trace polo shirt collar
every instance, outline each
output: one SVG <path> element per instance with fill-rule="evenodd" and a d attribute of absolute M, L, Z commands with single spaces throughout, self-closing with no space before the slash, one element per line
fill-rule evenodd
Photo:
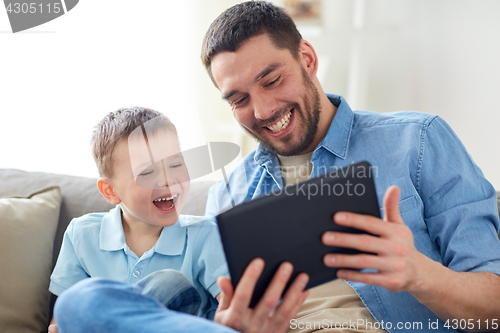
<path fill-rule="evenodd" d="M 312 159 L 315 159 L 318 151 L 322 148 L 339 157 L 345 159 L 347 154 L 348 146 L 354 119 L 354 114 L 350 107 L 342 96 L 333 94 L 326 94 L 331 103 L 337 107 L 337 111 L 325 136 L 315 149 Z M 270 152 L 259 144 L 254 156 L 255 162 L 261 165 L 271 161 L 275 155 Z"/>
<path fill-rule="evenodd" d="M 116 251 L 124 249 L 126 242 L 122 223 L 120 206 L 118 205 L 102 218 L 101 222 L 100 239 L 100 249 L 106 251 Z M 165 255 L 179 255 L 183 253 L 187 235 L 187 228 L 181 227 L 178 220 L 174 225 L 163 228 L 159 238 L 154 247 L 155 252 Z"/>
<path fill-rule="evenodd" d="M 163 255 L 169 255 L 171 256 L 180 255 L 183 253 L 187 236 L 187 228 L 181 226 L 179 220 L 173 225 L 168 227 L 164 227 L 157 242 L 155 246 L 155 252 L 159 253 Z"/>
<path fill-rule="evenodd" d="M 106 251 L 115 251 L 119 250 L 124 249 L 125 243 L 125 237 L 121 217 L 121 210 L 119 204 L 108 213 L 104 216 L 101 222 L 100 237 L 100 249 Z"/>

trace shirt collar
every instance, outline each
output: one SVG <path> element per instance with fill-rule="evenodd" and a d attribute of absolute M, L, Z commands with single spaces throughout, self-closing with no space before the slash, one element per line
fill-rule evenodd
<path fill-rule="evenodd" d="M 323 148 L 340 158 L 345 159 L 346 157 L 354 119 L 354 114 L 350 107 L 342 96 L 331 94 L 326 94 L 332 104 L 337 107 L 337 110 L 326 135 L 316 148 L 315 153 Z M 315 157 L 313 153 L 313 159 Z"/>
<path fill-rule="evenodd" d="M 118 205 L 102 218 L 100 236 L 100 249 L 106 251 L 117 251 L 125 248 L 125 237 L 122 223 L 120 206 Z M 183 253 L 187 234 L 187 228 L 181 227 L 178 220 L 174 225 L 168 227 L 164 227 L 154 247 L 155 252 L 165 255 L 179 255 Z"/>
<path fill-rule="evenodd" d="M 347 154 L 348 146 L 354 119 L 354 114 L 350 107 L 342 96 L 333 94 L 326 94 L 331 103 L 337 107 L 337 111 L 325 136 L 315 149 L 313 155 L 312 159 L 315 159 L 318 151 L 322 148 L 339 157 L 345 159 Z M 260 144 L 259 145 L 254 156 L 254 161 L 260 165 L 270 162 L 275 155 L 270 152 Z"/>
<path fill-rule="evenodd" d="M 255 152 L 254 157 L 255 162 L 261 165 L 267 162 L 272 159 L 275 155 L 270 152 L 266 149 L 260 144 L 259 144 Z"/>
<path fill-rule="evenodd" d="M 181 226 L 179 220 L 173 225 L 168 227 L 164 227 L 157 242 L 155 246 L 155 252 L 159 253 L 163 255 L 180 255 L 183 253 L 187 236 L 187 228 Z"/>
<path fill-rule="evenodd" d="M 125 237 L 121 217 L 121 210 L 119 205 L 114 208 L 107 214 L 103 218 L 101 222 L 100 239 L 100 249 L 106 251 L 115 251 L 119 250 L 124 249 L 125 241 Z"/>

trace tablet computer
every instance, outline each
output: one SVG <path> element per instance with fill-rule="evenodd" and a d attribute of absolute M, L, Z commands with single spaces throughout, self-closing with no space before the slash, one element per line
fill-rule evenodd
<path fill-rule="evenodd" d="M 294 270 L 285 291 L 300 272 L 306 272 L 310 278 L 307 289 L 335 279 L 337 268 L 330 268 L 324 265 L 323 256 L 328 253 L 340 253 L 355 254 L 361 252 L 350 249 L 325 246 L 321 241 L 322 234 L 327 231 L 338 231 L 354 233 L 364 233 L 364 231 L 340 226 L 333 222 L 333 215 L 340 210 L 381 217 L 374 184 L 374 170 L 368 162 L 359 162 L 295 185 L 288 186 L 281 190 L 242 204 L 220 214 L 216 218 L 233 286 L 237 285 L 247 265 L 257 256 L 265 260 L 265 268 L 256 285 L 250 306 L 254 307 L 259 301 L 281 263 L 287 261 L 293 264 Z"/>

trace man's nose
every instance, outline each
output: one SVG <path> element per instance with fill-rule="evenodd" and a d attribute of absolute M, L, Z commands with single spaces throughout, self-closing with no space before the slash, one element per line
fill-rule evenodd
<path fill-rule="evenodd" d="M 254 115 L 256 119 L 263 120 L 269 119 L 278 108 L 278 104 L 276 100 L 270 96 L 266 94 L 261 94 L 263 95 L 253 96 L 253 105 Z"/>

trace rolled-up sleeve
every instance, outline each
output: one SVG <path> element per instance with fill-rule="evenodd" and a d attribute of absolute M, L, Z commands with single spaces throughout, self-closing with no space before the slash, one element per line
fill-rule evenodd
<path fill-rule="evenodd" d="M 500 260 L 499 221 L 496 192 L 492 185 L 486 180 L 481 170 L 474 162 L 457 136 L 445 121 L 438 117 L 422 130 L 422 136 L 416 186 L 424 203 L 425 219 L 431 238 L 440 248 L 443 264 L 456 271 L 488 271 L 500 275 Z"/>

